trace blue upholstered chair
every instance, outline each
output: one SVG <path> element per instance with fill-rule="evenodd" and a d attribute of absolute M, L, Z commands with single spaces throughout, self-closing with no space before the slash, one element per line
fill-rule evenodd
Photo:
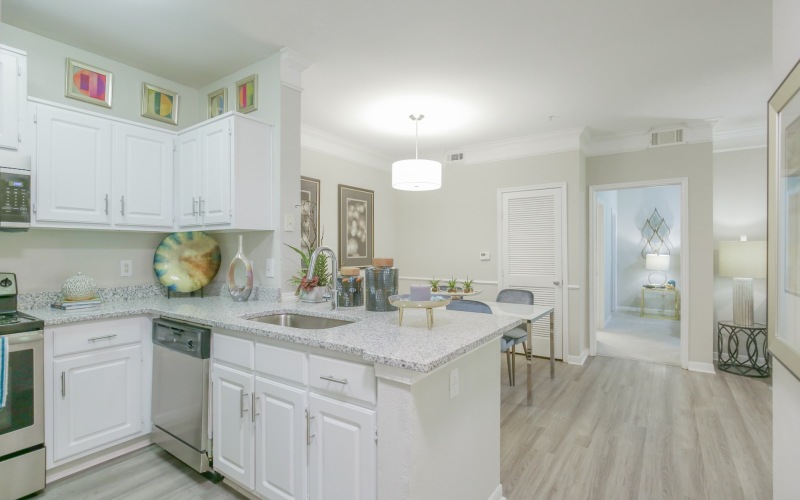
<path fill-rule="evenodd" d="M 510 385 L 515 385 L 515 357 L 517 344 L 522 344 L 524 352 L 527 358 L 528 352 L 527 342 L 528 338 L 527 324 L 523 324 L 503 334 L 503 341 L 508 346 L 507 355 L 507 362 L 509 370 L 509 375 Z M 498 294 L 495 302 L 523 304 L 530 305 L 534 305 L 534 296 L 532 292 L 528 290 L 516 289 L 503 289 Z"/>

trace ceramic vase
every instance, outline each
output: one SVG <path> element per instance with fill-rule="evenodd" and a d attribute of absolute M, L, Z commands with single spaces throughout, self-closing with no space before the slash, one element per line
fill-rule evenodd
<path fill-rule="evenodd" d="M 305 290 L 301 289 L 299 297 L 300 301 L 305 302 L 311 303 L 315 303 L 322 302 L 326 300 L 324 296 L 326 291 L 327 291 L 327 287 L 323 286 L 317 286 L 309 290 Z"/>
<path fill-rule="evenodd" d="M 239 234 L 239 245 L 238 252 L 231 261 L 228 272 L 228 284 L 229 292 L 234 301 L 247 301 L 252 292 L 253 282 L 253 273 L 252 262 L 243 254 L 243 236 Z M 237 266 L 244 269 L 245 275 L 245 282 L 242 286 L 236 283 L 236 272 Z"/>

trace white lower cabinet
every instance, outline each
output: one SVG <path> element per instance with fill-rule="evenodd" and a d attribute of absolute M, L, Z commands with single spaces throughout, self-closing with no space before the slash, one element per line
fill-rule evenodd
<path fill-rule="evenodd" d="M 46 440 L 48 469 L 60 465 L 150 432 L 150 378 L 151 363 L 149 317 L 118 319 L 54 326 L 45 330 L 46 382 L 45 392 L 50 404 L 46 405 Z"/>
<path fill-rule="evenodd" d="M 213 398 L 214 431 L 213 442 L 215 470 L 262 498 L 273 500 L 330 500 L 375 499 L 377 494 L 375 385 L 373 367 L 355 362 L 333 358 L 214 333 Z M 359 390 L 343 399 L 340 386 L 349 384 L 354 372 L 364 375 L 361 380 L 354 380 Z M 309 381 L 309 376 L 321 362 L 325 371 L 321 382 Z"/>
<path fill-rule="evenodd" d="M 136 344 L 58 360 L 54 362 L 54 386 L 60 389 L 54 400 L 55 421 L 53 458 L 57 461 L 98 447 L 141 432 L 143 427 L 141 401 L 142 361 L 142 345 Z"/>

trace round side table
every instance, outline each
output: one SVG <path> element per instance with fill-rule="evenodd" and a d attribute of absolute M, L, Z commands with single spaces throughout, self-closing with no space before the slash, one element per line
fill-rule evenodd
<path fill-rule="evenodd" d="M 727 372 L 739 375 L 762 378 L 769 377 L 771 372 L 769 364 L 770 356 L 767 347 L 767 328 L 765 324 L 758 323 L 748 326 L 737 325 L 732 321 L 719 321 L 717 342 L 718 352 L 718 368 Z M 740 341 L 745 343 L 745 352 L 740 353 Z M 747 359 L 743 360 L 740 356 L 746 355 Z M 763 362 L 759 363 L 759 355 Z"/>

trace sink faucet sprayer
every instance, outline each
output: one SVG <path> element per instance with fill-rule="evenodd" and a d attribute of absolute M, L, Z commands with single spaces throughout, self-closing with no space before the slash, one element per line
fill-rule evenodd
<path fill-rule="evenodd" d="M 309 280 L 313 279 L 313 274 L 317 259 L 321 253 L 328 252 L 330 255 L 332 266 L 332 284 L 331 288 L 332 292 L 331 309 L 334 310 L 338 309 L 338 262 L 336 254 L 332 248 L 325 246 L 319 246 L 313 252 L 309 260 L 309 266 L 306 278 Z"/>

